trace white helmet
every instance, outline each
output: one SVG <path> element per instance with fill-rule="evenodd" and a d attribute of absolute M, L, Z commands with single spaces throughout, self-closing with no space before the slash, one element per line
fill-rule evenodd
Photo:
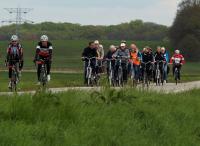
<path fill-rule="evenodd" d="M 98 40 L 96 40 L 95 39 L 94 44 L 98 44 L 99 45 L 100 44 Z"/>
<path fill-rule="evenodd" d="M 177 54 L 180 54 L 180 50 L 175 50 L 176 55 Z"/>
<path fill-rule="evenodd" d="M 46 35 L 42 35 L 40 39 L 42 41 L 48 41 L 48 36 Z"/>
<path fill-rule="evenodd" d="M 19 39 L 17 35 L 12 35 L 11 40 L 12 41 L 18 41 Z"/>

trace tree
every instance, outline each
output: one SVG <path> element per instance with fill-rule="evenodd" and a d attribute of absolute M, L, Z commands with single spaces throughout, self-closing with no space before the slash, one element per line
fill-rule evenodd
<path fill-rule="evenodd" d="M 185 54 L 187 60 L 194 61 L 199 61 L 200 59 L 200 55 L 199 57 L 200 51 L 200 0 L 183 0 L 179 5 L 176 17 L 174 21 L 173 25 L 170 29 L 170 38 L 172 45 L 176 48 L 180 48 L 183 52 L 183 54 Z"/>

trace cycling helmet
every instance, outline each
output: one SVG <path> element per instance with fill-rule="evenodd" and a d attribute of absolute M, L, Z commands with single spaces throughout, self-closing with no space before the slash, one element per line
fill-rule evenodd
<path fill-rule="evenodd" d="M 19 39 L 17 35 L 12 35 L 11 40 L 12 41 L 18 41 Z"/>
<path fill-rule="evenodd" d="M 120 47 L 121 46 L 122 47 L 126 47 L 126 44 L 125 43 L 121 43 Z"/>
<path fill-rule="evenodd" d="M 175 50 L 175 54 L 180 54 L 180 50 Z"/>
<path fill-rule="evenodd" d="M 46 42 L 44 41 L 48 41 L 48 36 L 46 35 L 42 35 L 40 39 L 40 40 Z"/>
<path fill-rule="evenodd" d="M 96 40 L 95 39 L 94 44 L 100 44 L 98 40 Z"/>
<path fill-rule="evenodd" d="M 126 40 L 123 40 L 120 42 L 126 44 L 127 43 Z"/>

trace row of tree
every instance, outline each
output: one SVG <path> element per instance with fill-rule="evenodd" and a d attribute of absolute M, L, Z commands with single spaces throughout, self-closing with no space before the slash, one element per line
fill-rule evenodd
<path fill-rule="evenodd" d="M 170 33 L 169 34 L 172 46 L 181 49 L 187 60 L 192 61 L 200 61 L 200 0 L 182 0 L 182 1 L 179 5 L 175 21 L 170 29 Z"/>
<path fill-rule="evenodd" d="M 123 23 L 118 25 L 102 26 L 95 26 L 91 25 L 83 26 L 79 24 L 65 23 L 57 23 L 47 22 L 39 24 L 25 24 L 21 25 L 20 30 L 20 35 L 22 39 L 30 40 L 37 39 L 41 34 L 45 34 L 49 35 L 50 38 L 56 40 L 64 39 L 71 40 L 86 39 L 91 40 L 89 39 L 114 40 L 123 40 L 121 39 L 130 40 L 138 40 L 159 41 L 165 39 L 167 35 L 168 31 L 168 27 L 161 25 L 156 24 L 154 23 L 144 22 L 141 20 L 137 20 L 127 23 Z M 15 25 L 11 25 L 7 26 L 4 26 L 0 28 L 0 40 L 5 40 L 9 39 L 10 35 L 14 33 L 15 31 Z"/>

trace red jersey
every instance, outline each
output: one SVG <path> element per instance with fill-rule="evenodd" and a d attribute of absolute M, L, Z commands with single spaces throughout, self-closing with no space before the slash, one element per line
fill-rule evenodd
<path fill-rule="evenodd" d="M 182 54 L 174 54 L 172 58 L 170 59 L 170 63 L 177 64 L 185 64 L 185 60 Z"/>

